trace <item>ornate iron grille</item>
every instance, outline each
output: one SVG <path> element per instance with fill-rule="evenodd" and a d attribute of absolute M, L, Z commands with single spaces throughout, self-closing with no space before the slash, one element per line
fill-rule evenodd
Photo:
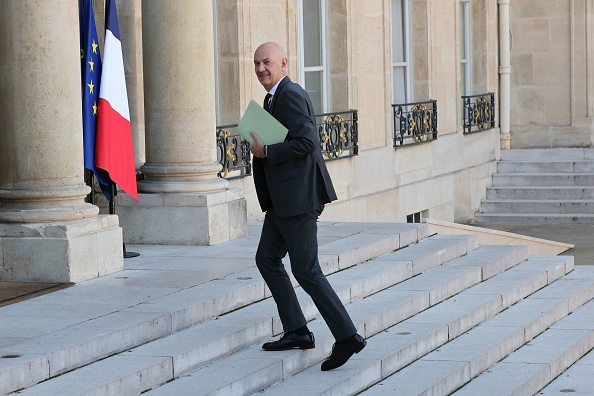
<path fill-rule="evenodd" d="M 356 109 L 345 112 L 317 114 L 316 119 L 322 152 L 326 160 L 331 160 L 358 155 L 358 119 Z M 218 173 L 219 177 L 228 179 L 241 178 L 252 174 L 250 146 L 249 142 L 236 132 L 237 125 L 217 126 L 216 136 L 217 142 L 217 159 L 223 169 Z"/>
<path fill-rule="evenodd" d="M 490 92 L 490 93 L 468 96 L 462 96 L 463 104 L 463 131 L 465 134 L 477 132 L 493 128 L 495 127 L 495 116 L 494 93 Z"/>
<path fill-rule="evenodd" d="M 250 151 L 250 143 L 236 132 L 237 125 L 217 126 L 216 136 L 217 144 L 217 160 L 222 165 L 222 169 L 218 174 L 219 177 L 230 179 L 238 178 L 247 176 L 252 174 Z"/>
<path fill-rule="evenodd" d="M 398 147 L 427 142 L 432 141 L 437 139 L 437 100 L 431 100 L 426 102 L 421 102 L 398 104 L 392 104 L 394 128 L 393 143 L 394 147 Z"/>
<path fill-rule="evenodd" d="M 345 112 L 325 113 L 317 115 L 316 118 L 322 153 L 326 160 L 331 160 L 358 155 L 358 115 L 357 110 L 350 110 Z"/>

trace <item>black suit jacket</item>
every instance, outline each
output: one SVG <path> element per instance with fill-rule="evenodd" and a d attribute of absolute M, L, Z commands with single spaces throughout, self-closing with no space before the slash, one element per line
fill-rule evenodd
<path fill-rule="evenodd" d="M 258 198 L 262 211 L 268 211 L 272 205 L 276 214 L 282 217 L 294 216 L 316 210 L 322 205 L 337 199 L 328 171 L 322 156 L 319 138 L 315 122 L 313 107 L 309 96 L 303 88 L 285 76 L 278 86 L 270 106 L 270 113 L 289 130 L 284 142 L 267 146 L 267 158 L 253 158 L 253 175 Z"/>

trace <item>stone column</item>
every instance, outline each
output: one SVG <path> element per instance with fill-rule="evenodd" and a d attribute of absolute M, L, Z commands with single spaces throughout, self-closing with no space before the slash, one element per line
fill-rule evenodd
<path fill-rule="evenodd" d="M 143 75 L 142 42 L 142 27 L 141 0 L 129 0 L 117 2 L 117 7 L 122 46 L 127 90 L 129 105 L 130 118 L 132 129 L 134 151 L 134 155 L 137 170 L 145 161 L 145 142 L 144 119 L 144 98 Z"/>
<path fill-rule="evenodd" d="M 82 137 L 80 55 L 78 7 L 75 1 L 20 0 L 0 2 L 0 115 L 0 247 L 0 280 L 23 281 L 75 282 L 121 270 L 123 266 L 122 247 L 122 232 L 116 216 L 98 216 L 98 208 L 83 201 L 91 189 L 84 184 Z"/>
<path fill-rule="evenodd" d="M 220 167 L 216 157 L 216 134 L 213 10 L 211 1 L 180 0 L 173 4 L 168 0 L 142 1 L 143 48 L 146 163 L 140 168 L 146 178 L 137 184 L 140 194 L 138 204 L 126 197 L 120 200 L 120 212 L 126 240 L 135 243 L 206 245 L 227 241 L 247 234 L 247 215 L 243 191 L 239 189 L 228 189 L 228 181 L 217 177 Z"/>

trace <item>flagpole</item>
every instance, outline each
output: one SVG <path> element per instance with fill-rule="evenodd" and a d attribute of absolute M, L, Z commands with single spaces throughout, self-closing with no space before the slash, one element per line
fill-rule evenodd
<path fill-rule="evenodd" d="M 87 196 L 87 202 L 93 205 L 95 205 L 94 184 L 94 174 L 91 170 L 87 169 L 85 169 L 85 181 L 87 185 L 91 188 L 91 190 Z"/>
<path fill-rule="evenodd" d="M 109 214 L 111 215 L 115 215 L 115 201 L 116 189 L 116 185 L 112 180 L 110 183 L 110 191 L 109 210 Z M 140 254 L 136 252 L 130 252 L 126 251 L 125 243 L 123 243 L 123 254 L 124 258 L 131 258 L 139 256 Z"/>
<path fill-rule="evenodd" d="M 114 182 L 110 180 L 110 191 L 109 210 L 109 214 L 111 215 L 115 215 L 115 200 L 116 186 Z"/>

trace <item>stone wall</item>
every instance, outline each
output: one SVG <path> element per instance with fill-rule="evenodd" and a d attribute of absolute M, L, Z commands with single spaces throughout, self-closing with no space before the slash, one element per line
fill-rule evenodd
<path fill-rule="evenodd" d="M 511 98 L 511 112 L 512 148 L 592 147 L 592 52 L 591 41 L 586 38 L 592 36 L 592 0 L 542 0 L 540 1 L 512 1 L 510 20 L 512 81 Z"/>
<path fill-rule="evenodd" d="M 332 161 L 328 165 L 339 199 L 326 208 L 321 220 L 366 221 L 406 221 L 407 215 L 420 212 L 425 216 L 451 221 L 470 221 L 478 209 L 495 168 L 499 147 L 499 130 L 495 129 L 471 135 L 462 135 L 459 63 L 459 0 L 411 0 L 411 47 L 414 101 L 438 100 L 438 140 L 432 143 L 394 149 L 392 141 L 390 27 L 390 0 L 372 0 L 362 1 L 330 0 L 329 5 L 329 59 L 331 71 L 332 111 L 357 109 L 359 118 L 359 156 Z M 252 61 L 253 52 L 260 43 L 271 40 L 277 41 L 287 49 L 289 76 L 298 82 L 297 49 L 296 11 L 294 2 L 238 1 L 238 6 L 243 12 L 228 11 L 222 19 L 238 18 L 237 25 L 244 28 L 238 42 L 240 81 L 219 79 L 219 90 L 228 92 L 230 83 L 246 89 L 241 95 L 240 113 L 251 99 L 261 102 L 265 93 L 254 75 Z M 473 9 L 473 30 L 477 49 L 473 51 L 475 93 L 497 92 L 497 6 L 482 4 Z M 250 178 L 231 181 L 230 185 L 245 190 L 249 219 L 263 219 Z M 270 14 L 280 16 L 268 24 Z M 348 80 L 344 84 L 343 72 Z"/>

